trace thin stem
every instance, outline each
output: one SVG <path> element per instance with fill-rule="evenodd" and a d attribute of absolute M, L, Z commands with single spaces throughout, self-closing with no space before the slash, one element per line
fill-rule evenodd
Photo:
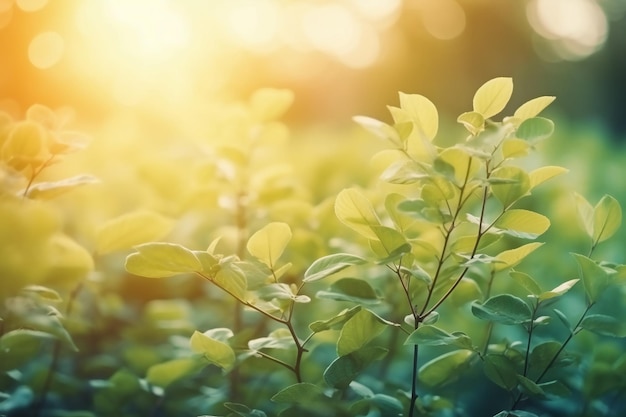
<path fill-rule="evenodd" d="M 22 198 L 26 198 L 30 189 L 32 186 L 35 180 L 41 173 L 45 168 L 49 166 L 49 165 L 56 156 L 56 154 L 52 154 L 46 161 L 35 170 L 33 171 L 33 175 L 31 176 L 25 189 L 22 195 Z"/>
<path fill-rule="evenodd" d="M 419 350 L 419 345 L 415 343 L 413 350 L 413 371 L 411 387 L 411 396 L 409 408 L 409 417 L 413 417 L 415 412 L 415 403 L 418 397 L 417 388 L 417 381 L 418 377 L 417 370 L 418 366 Z M 416 322 L 416 328 L 420 325 Z"/>
<path fill-rule="evenodd" d="M 528 331 L 527 346 L 525 354 L 524 366 L 523 377 L 527 377 L 528 373 L 529 363 L 530 349 L 531 343 L 534 327 L 534 322 L 538 308 L 538 304 L 536 304 L 533 309 L 530 322 Z"/>
<path fill-rule="evenodd" d="M 262 357 L 278 364 L 290 370 L 295 373 L 296 371 L 294 367 L 287 363 L 279 359 L 272 356 L 261 351 L 256 351 L 256 355 L 257 354 Z M 298 382 L 302 382 L 299 379 Z"/>

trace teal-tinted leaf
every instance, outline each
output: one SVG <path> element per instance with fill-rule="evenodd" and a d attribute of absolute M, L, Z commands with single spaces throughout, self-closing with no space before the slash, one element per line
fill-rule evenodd
<path fill-rule="evenodd" d="M 318 298 L 323 298 L 332 299 L 340 301 L 348 301 L 365 304 L 377 304 L 380 300 L 375 290 L 365 280 L 354 278 L 342 278 L 331 285 L 328 291 L 320 291 L 316 294 Z"/>
<path fill-rule="evenodd" d="M 267 417 L 266 413 L 260 410 L 256 409 L 251 409 L 245 405 L 231 402 L 224 403 L 224 407 L 234 412 L 237 416 L 244 417 Z M 212 416 L 198 416 L 201 417 L 214 417 Z"/>
<path fill-rule="evenodd" d="M 551 290 L 541 293 L 538 298 L 540 302 L 560 296 L 568 292 L 580 279 L 573 279 L 563 283 Z"/>
<path fill-rule="evenodd" d="M 514 281 L 527 290 L 528 293 L 535 296 L 539 295 L 542 291 L 538 283 L 528 274 L 516 271 L 511 271 L 509 274 Z"/>
<path fill-rule="evenodd" d="M 433 325 L 422 325 L 411 333 L 406 340 L 404 344 L 406 345 L 439 346 L 454 346 L 463 349 L 473 349 L 472 341 L 465 333 L 459 332 L 449 333 Z"/>
<path fill-rule="evenodd" d="M 178 358 L 152 366 L 147 370 L 146 380 L 151 384 L 163 388 L 165 388 L 177 380 L 197 371 L 201 368 L 196 360 L 192 358 Z"/>
<path fill-rule="evenodd" d="M 510 359 L 505 356 L 501 355 L 487 354 L 484 359 L 484 371 L 486 376 L 493 382 L 499 386 L 509 391 L 511 391 L 517 387 L 518 383 L 516 368 Z"/>
<path fill-rule="evenodd" d="M 368 366 L 373 362 L 380 359 L 386 355 L 389 350 L 381 347 L 373 346 L 375 347 L 365 347 L 343 356 L 338 357 L 328 366 L 324 372 L 324 379 L 328 385 L 334 388 L 343 389 L 349 386 L 352 381 Z"/>
<path fill-rule="evenodd" d="M 572 331 L 572 326 L 569 320 L 565 314 L 559 310 L 557 309 L 553 309 L 554 312 L 562 323 L 566 326 L 565 327 L 571 331 Z"/>
<path fill-rule="evenodd" d="M 622 211 L 619 202 L 614 198 L 605 194 L 594 208 L 593 221 L 593 235 L 592 237 L 594 244 L 601 242 L 611 237 L 617 230 L 620 227 L 622 219 Z"/>
<path fill-rule="evenodd" d="M 590 302 L 595 302 L 601 293 L 607 287 L 609 283 L 607 272 L 593 260 L 583 255 L 577 254 L 573 254 L 577 261 L 579 266 L 579 271 L 587 295 Z"/>
<path fill-rule="evenodd" d="M 31 388 L 25 385 L 19 385 L 10 395 L 6 395 L 3 391 L 2 400 L 0 403 L 0 413 L 10 415 L 14 412 L 21 409 L 25 409 L 35 401 L 35 395 Z"/>
<path fill-rule="evenodd" d="M 471 308 L 473 315 L 484 320 L 492 321 L 508 325 L 525 323 L 531 320 L 532 312 L 526 303 L 521 299 L 509 294 L 501 294 L 490 298 L 482 304 L 474 302 Z"/>
<path fill-rule="evenodd" d="M 419 379 L 425 384 L 432 387 L 438 386 L 453 382 L 465 368 L 469 366 L 470 359 L 474 356 L 474 352 L 469 350 L 457 350 L 448 352 L 431 360 L 422 366 L 418 371 Z"/>
<path fill-rule="evenodd" d="M 303 280 L 305 282 L 310 282 L 325 278 L 342 270 L 350 266 L 363 264 L 367 262 L 366 260 L 358 256 L 344 253 L 338 253 L 325 256 L 314 261 L 305 272 Z"/>
<path fill-rule="evenodd" d="M 358 305 L 348 309 L 343 310 L 335 316 L 327 320 L 320 321 L 316 321 L 310 324 L 309 327 L 313 332 L 319 332 L 334 329 L 339 329 L 346 322 L 361 310 L 362 306 Z"/>
<path fill-rule="evenodd" d="M 349 385 L 352 390 L 359 396 L 365 398 L 370 398 L 374 396 L 374 392 L 371 389 L 364 385 L 356 381 L 352 381 Z"/>
<path fill-rule="evenodd" d="M 537 414 L 522 410 L 513 410 L 511 411 L 502 411 L 492 417 L 539 417 Z"/>
<path fill-rule="evenodd" d="M 550 396 L 565 398 L 565 397 L 569 397 L 572 395 L 572 391 L 563 383 L 555 380 L 556 381 L 551 381 L 544 383 L 537 384 L 544 392 L 546 394 Z"/>
<path fill-rule="evenodd" d="M 380 411 L 384 416 L 394 416 L 401 417 L 403 414 L 403 405 L 401 401 L 394 397 L 388 395 L 382 394 L 376 394 L 372 397 L 371 401 Z"/>
<path fill-rule="evenodd" d="M 620 337 L 618 338 L 626 337 L 626 323 L 614 317 L 602 314 L 593 314 L 584 318 L 580 325 L 581 328 L 601 335 L 613 337 Z"/>
<path fill-rule="evenodd" d="M 150 278 L 160 278 L 167 277 L 183 273 L 190 273 L 202 270 L 202 264 L 192 251 L 178 244 L 158 242 L 156 243 L 147 243 L 134 247 L 138 251 L 129 255 L 126 259 L 125 267 L 127 271 L 133 274 Z"/>
<path fill-rule="evenodd" d="M 538 345 L 533 348 L 529 357 L 529 364 L 531 368 L 536 370 L 539 372 L 543 372 L 546 368 L 552 362 L 559 351 L 562 347 L 562 343 L 554 341 L 548 341 Z"/>
<path fill-rule="evenodd" d="M 369 310 L 360 310 L 344 324 L 337 342 L 337 352 L 339 356 L 343 356 L 360 349 L 377 336 L 386 328 L 388 323 Z"/>
<path fill-rule="evenodd" d="M 233 336 L 233 332 L 228 329 L 222 329 L 221 333 L 217 332 L 218 329 L 213 329 L 203 333 L 195 331 L 191 337 L 190 342 L 191 348 L 194 352 L 202 354 L 205 359 L 221 368 L 226 370 L 231 368 L 235 362 L 235 354 L 232 348 L 225 342 L 228 338 Z"/>
<path fill-rule="evenodd" d="M 271 398 L 272 401 L 277 403 L 298 404 L 311 404 L 320 401 L 328 401 L 329 399 L 324 394 L 323 389 L 316 385 L 304 382 L 288 386 L 280 391 Z"/>
<path fill-rule="evenodd" d="M 545 393 L 541 387 L 536 383 L 530 379 L 521 375 L 517 375 L 520 386 L 525 393 L 531 396 L 540 397 L 545 396 Z"/>
<path fill-rule="evenodd" d="M 40 353 L 42 342 L 55 339 L 53 335 L 49 333 L 41 331 L 25 329 L 19 329 L 6 332 L 0 338 L 0 372 L 7 371 L 20 367 L 23 364 L 37 357 Z"/>
<path fill-rule="evenodd" d="M 524 120 L 517 129 L 516 135 L 518 138 L 533 142 L 545 139 L 551 136 L 554 131 L 554 123 L 549 119 L 541 117 L 535 117 Z"/>

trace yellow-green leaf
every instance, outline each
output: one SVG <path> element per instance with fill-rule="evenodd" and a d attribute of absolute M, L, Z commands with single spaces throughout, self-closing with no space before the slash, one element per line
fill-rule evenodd
<path fill-rule="evenodd" d="M 457 122 L 463 125 L 471 134 L 475 136 L 479 133 L 484 130 L 485 117 L 481 114 L 475 111 L 470 112 L 465 112 L 458 116 Z"/>
<path fill-rule="evenodd" d="M 530 144 L 526 141 L 521 139 L 515 138 L 509 138 L 504 141 L 502 145 L 502 153 L 503 159 L 508 159 L 520 157 L 527 155 L 530 148 Z"/>
<path fill-rule="evenodd" d="M 555 96 L 541 96 L 528 101 L 520 106 L 514 113 L 514 117 L 519 120 L 520 124 L 524 120 L 535 117 L 540 114 L 543 110 L 555 100 Z"/>
<path fill-rule="evenodd" d="M 592 205 L 581 195 L 575 192 L 573 195 L 577 209 L 579 219 L 585 231 L 590 238 L 592 238 L 594 234 L 594 209 Z"/>
<path fill-rule="evenodd" d="M 431 141 L 435 138 L 438 130 L 438 113 L 435 105 L 428 99 L 422 95 L 399 93 L 401 109 L 405 111 L 415 126 L 414 131 L 416 130 Z"/>
<path fill-rule="evenodd" d="M 507 77 L 499 77 L 488 81 L 479 88 L 475 94 L 473 100 L 473 110 L 481 114 L 486 119 L 495 115 L 502 111 L 507 104 L 512 94 L 513 88 L 513 82 L 511 78 Z"/>
<path fill-rule="evenodd" d="M 594 244 L 601 242 L 611 237 L 617 230 L 620 227 L 622 218 L 622 211 L 619 202 L 611 196 L 605 194 L 594 208 L 593 217 L 593 235 L 592 237 Z"/>
<path fill-rule="evenodd" d="M 474 356 L 474 352 L 470 350 L 465 349 L 448 352 L 433 359 L 426 363 L 419 369 L 418 374 L 421 381 L 431 387 L 443 385 L 456 380 L 462 370 L 469 366 L 469 360 Z"/>
<path fill-rule="evenodd" d="M 101 255 L 115 251 L 126 249 L 139 244 L 161 239 L 170 232 L 174 224 L 173 220 L 157 213 L 146 210 L 140 210 L 128 213 L 108 221 L 99 228 L 96 238 L 96 252 Z"/>
<path fill-rule="evenodd" d="M 399 149 L 403 149 L 403 144 L 399 134 L 393 127 L 383 122 L 373 118 L 365 116 L 356 116 L 352 119 L 360 125 L 380 138 L 384 140 L 388 140 Z"/>
<path fill-rule="evenodd" d="M 521 209 L 514 209 L 506 211 L 496 222 L 494 226 L 500 229 L 504 229 L 506 233 L 519 237 L 529 239 L 534 239 L 545 232 L 550 227 L 550 222 L 548 218 L 538 213 L 532 211 Z"/>
<path fill-rule="evenodd" d="M 212 279 L 213 282 L 227 292 L 240 300 L 244 300 L 247 289 L 247 281 L 246 276 L 240 268 L 231 263 L 224 263 Z"/>
<path fill-rule="evenodd" d="M 386 327 L 386 323 L 378 316 L 368 310 L 360 310 L 345 323 L 340 334 L 337 344 L 337 352 L 339 356 L 346 355 L 361 348 L 381 333 Z"/>
<path fill-rule="evenodd" d="M 470 155 L 463 149 L 452 147 L 454 148 L 447 148 L 440 153 L 440 159 L 442 160 L 454 168 L 454 177 L 457 185 L 461 185 L 471 180 L 481 167 L 480 161 Z"/>
<path fill-rule="evenodd" d="M 271 268 L 274 268 L 277 259 L 281 256 L 292 237 L 292 233 L 288 224 L 280 222 L 274 222 L 268 224 L 253 234 L 249 239 L 247 243 L 247 249 L 250 254 L 257 258 Z"/>
<path fill-rule="evenodd" d="M 355 188 L 343 189 L 337 196 L 335 203 L 335 213 L 338 219 L 347 226 L 351 228 L 365 237 L 372 240 L 377 240 L 378 238 L 374 231 L 372 230 L 372 226 L 380 225 L 380 221 L 369 200 L 365 197 L 361 191 Z"/>
<path fill-rule="evenodd" d="M 495 257 L 498 262 L 493 263 L 496 272 L 512 267 L 516 265 L 520 262 L 527 256 L 539 247 L 544 244 L 540 242 L 534 242 L 519 247 L 514 249 L 504 251 L 499 254 Z"/>
<path fill-rule="evenodd" d="M 573 279 L 567 281 L 563 283 L 551 290 L 539 294 L 539 301 L 543 301 L 549 299 L 560 296 L 564 294 L 570 290 L 580 279 Z"/>
<path fill-rule="evenodd" d="M 530 187 L 531 189 L 556 176 L 565 173 L 569 171 L 568 169 L 558 166 L 544 166 L 534 170 L 529 173 Z"/>
<path fill-rule="evenodd" d="M 138 251 L 126 257 L 125 267 L 128 272 L 137 275 L 152 278 L 160 278 L 167 277 L 183 273 L 189 273 L 203 270 L 202 264 L 192 251 L 178 244 L 159 242 L 142 244 L 134 248 Z"/>
<path fill-rule="evenodd" d="M 504 208 L 508 208 L 514 203 L 527 194 L 530 189 L 530 182 L 529 175 L 523 169 L 513 166 L 504 166 L 494 170 L 490 179 L 492 183 L 492 190 L 493 194 L 502 204 Z"/>
<path fill-rule="evenodd" d="M 200 369 L 200 367 L 195 359 L 189 358 L 179 358 L 151 366 L 147 371 L 146 380 L 151 384 L 163 388 L 165 388 L 175 381 Z"/>
<path fill-rule="evenodd" d="M 192 351 L 202 354 L 208 361 L 223 369 L 228 370 L 234 365 L 236 359 L 233 349 L 225 342 L 228 337 L 232 337 L 233 333 L 228 329 L 212 329 L 204 333 L 195 331 L 191 337 L 190 342 Z"/>

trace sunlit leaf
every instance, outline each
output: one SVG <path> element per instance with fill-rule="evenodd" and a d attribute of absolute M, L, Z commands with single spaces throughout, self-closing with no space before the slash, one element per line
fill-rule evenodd
<path fill-rule="evenodd" d="M 127 271 L 133 274 L 150 278 L 160 278 L 167 277 L 183 273 L 190 273 L 202 270 L 202 264 L 192 251 L 180 245 L 171 243 L 156 242 L 143 244 L 135 247 L 137 252 L 130 254 L 126 259 L 125 266 Z"/>
<path fill-rule="evenodd" d="M 350 266 L 363 264 L 367 262 L 366 260 L 358 256 L 344 253 L 338 253 L 325 256 L 314 261 L 305 272 L 303 280 L 305 282 L 310 282 L 325 278 L 342 270 Z"/>
<path fill-rule="evenodd" d="M 409 252 L 411 248 L 403 234 L 396 230 L 385 226 L 372 226 L 372 230 L 376 235 L 378 240 L 371 241 L 370 245 L 378 258 L 386 260 L 391 256 L 395 254 L 402 255 L 400 254 Z"/>
<path fill-rule="evenodd" d="M 78 187 L 90 184 L 99 183 L 101 180 L 91 175 L 83 174 L 61 180 L 36 183 L 30 186 L 27 191 L 26 196 L 32 199 L 40 199 L 45 200 L 54 198 Z"/>
<path fill-rule="evenodd" d="M 384 331 L 387 325 L 381 318 L 368 310 L 360 310 L 344 324 L 337 342 L 337 352 L 339 356 L 343 356 L 360 349 L 377 336 Z"/>
<path fill-rule="evenodd" d="M 308 327 L 315 333 L 323 331 L 335 329 L 339 329 L 346 322 L 360 311 L 362 308 L 359 304 L 349 309 L 345 309 L 343 310 L 335 316 L 327 320 L 320 320 L 312 322 Z"/>
<path fill-rule="evenodd" d="M 515 138 L 510 138 L 505 140 L 502 144 L 502 155 L 503 159 L 519 158 L 527 155 L 530 148 L 530 144 L 526 141 L 521 139 Z"/>
<path fill-rule="evenodd" d="M 470 112 L 465 112 L 458 116 L 457 122 L 463 125 L 471 134 L 475 136 L 484 130 L 485 117 L 478 112 L 474 111 Z"/>
<path fill-rule="evenodd" d="M 173 220 L 154 212 L 145 210 L 141 210 L 124 214 L 108 221 L 99 228 L 96 238 L 96 251 L 100 255 L 115 251 L 129 248 L 136 245 L 160 239 L 170 232 L 174 224 Z"/>
<path fill-rule="evenodd" d="M 574 253 L 573 255 L 577 260 L 579 267 L 579 272 L 587 295 L 590 302 L 595 302 L 603 291 L 605 290 L 609 283 L 608 274 L 603 268 L 594 261 L 586 256 Z"/>
<path fill-rule="evenodd" d="M 175 381 L 188 375 L 200 369 L 200 367 L 195 359 L 189 358 L 178 358 L 151 366 L 147 371 L 146 380 L 151 384 L 163 388 L 165 388 Z"/>
<path fill-rule="evenodd" d="M 243 271 L 236 265 L 232 263 L 225 263 L 220 269 L 212 278 L 212 282 L 214 283 L 238 299 L 243 300 L 245 297 L 247 289 L 247 280 Z"/>
<path fill-rule="evenodd" d="M 368 366 L 373 362 L 382 358 L 387 354 L 388 349 L 376 346 L 370 347 L 367 346 L 343 356 L 340 356 L 331 363 L 326 369 L 323 374 L 325 382 L 330 386 L 334 388 L 343 389 L 347 388 L 354 379 Z"/>
<path fill-rule="evenodd" d="M 512 209 L 505 212 L 495 223 L 495 227 L 510 235 L 526 239 L 534 239 L 545 232 L 550 227 L 550 222 L 548 218 L 538 213 L 532 211 L 521 209 Z"/>
<path fill-rule="evenodd" d="M 544 244 L 540 242 L 533 242 L 521 246 L 517 248 L 504 251 L 500 253 L 495 257 L 498 262 L 494 263 L 494 267 L 495 271 L 500 271 L 516 265 L 520 262 L 527 256 L 531 253 L 538 248 Z"/>
<path fill-rule="evenodd" d="M 527 119 L 521 123 L 516 132 L 516 137 L 532 142 L 540 141 L 549 137 L 554 133 L 554 123 L 549 119 L 538 117 L 533 118 Z"/>
<path fill-rule="evenodd" d="M 442 385 L 455 381 L 461 372 L 469 366 L 470 359 L 474 356 L 474 352 L 470 350 L 457 350 L 448 352 L 431 360 L 419 368 L 418 374 L 420 381 L 429 386 L 433 387 Z"/>
<path fill-rule="evenodd" d="M 288 329 L 281 328 L 270 333 L 268 336 L 254 339 L 248 341 L 248 345 L 250 349 L 254 351 L 258 351 L 262 349 L 289 349 L 294 346 L 294 342 L 291 334 Z"/>
<path fill-rule="evenodd" d="M 496 115 L 504 109 L 511 97 L 513 89 L 513 82 L 511 78 L 505 77 L 499 77 L 488 81 L 477 90 L 473 98 L 473 110 L 481 114 L 486 119 Z"/>
<path fill-rule="evenodd" d="M 496 322 L 509 325 L 519 324 L 528 322 L 531 318 L 532 313 L 527 304 L 521 299 L 509 294 L 500 294 L 490 298 L 483 303 L 473 303 L 471 309 L 474 316 L 484 320 Z"/>
<path fill-rule="evenodd" d="M 530 100 L 523 104 L 515 111 L 514 116 L 516 118 L 521 122 L 527 119 L 533 118 L 540 114 L 543 110 L 555 100 L 555 96 L 542 96 Z"/>
<path fill-rule="evenodd" d="M 203 333 L 195 331 L 191 337 L 190 344 L 192 351 L 203 355 L 205 359 L 221 368 L 226 370 L 231 368 L 235 362 L 235 354 L 233 350 L 225 341 L 228 337 L 232 337 L 233 333 L 228 329 L 213 329 Z M 226 330 L 221 334 L 216 332 L 218 330 Z"/>
<path fill-rule="evenodd" d="M 388 140 L 395 146 L 399 149 L 403 149 L 404 145 L 397 131 L 391 126 L 383 122 L 373 118 L 365 116 L 357 116 L 353 117 L 354 121 L 380 138 L 384 140 Z"/>
<path fill-rule="evenodd" d="M 530 188 L 533 189 L 544 182 L 558 175 L 568 172 L 569 170 L 565 168 L 557 166 L 544 166 L 538 168 L 534 170 L 529 173 Z"/>
<path fill-rule="evenodd" d="M 622 219 L 622 211 L 619 202 L 614 198 L 605 194 L 594 208 L 593 217 L 593 235 L 592 237 L 594 244 L 601 242 L 611 237 L 617 230 L 620 227 Z"/>
<path fill-rule="evenodd" d="M 355 188 L 350 188 L 340 191 L 335 201 L 335 214 L 340 221 L 365 237 L 376 241 L 377 237 L 371 227 L 380 224 L 378 217 L 371 204 L 361 191 Z"/>
<path fill-rule="evenodd" d="M 565 282 L 561 284 L 553 289 L 549 291 L 540 293 L 538 299 L 540 302 L 549 299 L 553 298 L 558 297 L 568 292 L 580 279 L 573 279 Z"/>
<path fill-rule="evenodd" d="M 612 316 L 601 314 L 593 314 L 584 318 L 580 325 L 581 328 L 604 336 L 616 337 L 621 338 L 626 337 L 626 323 Z"/>
<path fill-rule="evenodd" d="M 482 165 L 479 160 L 473 157 L 464 150 L 458 147 L 454 147 L 446 149 L 441 152 L 439 157 L 441 160 L 446 162 L 453 167 L 454 173 L 454 179 L 457 185 L 461 185 L 467 182 L 474 177 Z"/>
<path fill-rule="evenodd" d="M 504 166 L 494 170 L 490 179 L 492 192 L 497 199 L 502 203 L 503 207 L 507 208 L 527 194 L 530 189 L 530 181 L 529 176 L 525 171 L 520 168 L 512 166 Z"/>
<path fill-rule="evenodd" d="M 288 224 L 280 222 L 274 222 L 268 224 L 253 234 L 249 239 L 246 246 L 249 253 L 260 260 L 271 268 L 275 266 L 277 260 L 281 256 L 292 237 L 291 229 Z"/>
<path fill-rule="evenodd" d="M 528 291 L 528 293 L 536 296 L 543 292 L 542 291 L 538 283 L 528 274 L 517 271 L 511 271 L 509 274 L 514 281 L 515 281 Z"/>
<path fill-rule="evenodd" d="M 430 140 L 434 139 L 438 130 L 438 113 L 435 105 L 430 100 L 423 96 L 416 94 L 411 94 L 399 93 L 401 107 L 408 115 L 410 119 L 414 124 L 418 132 Z"/>
<path fill-rule="evenodd" d="M 594 234 L 594 209 L 592 205 L 581 195 L 577 193 L 573 193 L 573 195 L 577 209 L 579 219 L 584 229 L 589 237 L 592 238 Z"/>

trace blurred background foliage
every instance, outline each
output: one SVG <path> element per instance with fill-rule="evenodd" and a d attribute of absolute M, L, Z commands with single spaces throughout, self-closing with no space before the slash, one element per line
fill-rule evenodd
<path fill-rule="evenodd" d="M 184 276 L 155 282 L 127 275 L 123 268 L 124 253 L 97 254 L 97 230 L 110 219 L 140 209 L 151 209 L 177 222 L 167 240 L 202 249 L 221 234 L 224 253 L 238 250 L 230 185 L 214 181 L 220 171 L 221 146 L 244 144 L 250 125 L 250 96 L 262 86 L 292 89 L 295 101 L 280 123 L 271 124 L 267 152 L 256 153 L 244 170 L 250 170 L 250 187 L 261 185 L 272 192 L 262 195 L 248 226 L 252 232 L 270 221 L 287 221 L 294 229 L 294 246 L 285 257 L 301 272 L 317 257 L 356 238 L 335 219 L 332 204 L 340 189 L 354 185 L 381 187 L 369 159 L 382 145 L 350 120 L 359 113 L 390 122 L 386 106 L 398 104 L 398 91 L 422 94 L 434 102 L 443 118 L 438 140 L 446 144 L 464 137 L 463 129 L 454 122 L 458 114 L 471 109 L 471 98 L 476 88 L 495 76 L 513 77 L 516 88 L 506 115 L 530 98 L 549 94 L 558 97 L 544 114 L 556 121 L 556 134 L 525 162 L 565 166 L 570 172 L 542 189 L 527 204 L 550 218 L 553 226 L 541 240 L 550 242 L 523 266 L 540 278 L 545 289 L 577 275 L 571 251 L 587 252 L 584 233 L 577 227 L 572 189 L 586 196 L 594 205 L 605 192 L 626 204 L 626 113 L 626 0 L 131 0 L 0 0 L 0 109 L 19 121 L 34 102 L 74 115 L 69 125 L 91 136 L 90 146 L 42 173 L 42 181 L 88 172 L 101 181 L 60 196 L 51 206 L 30 205 L 16 218 L 0 217 L 3 242 L 14 241 L 14 228 L 31 230 L 47 223 L 51 234 L 63 231 L 94 255 L 95 264 L 80 267 L 93 270 L 66 325 L 82 352 L 61 364 L 74 379 L 56 381 L 61 393 L 91 390 L 79 384 L 86 379 L 131 387 L 128 392 L 139 393 L 137 377 L 164 360 L 188 356 L 187 335 L 194 329 L 204 329 L 231 319 L 229 301 L 196 279 Z M 176 384 L 187 407 L 199 413 L 226 399 L 217 391 L 224 378 L 211 368 L 197 377 L 209 383 L 201 388 L 195 379 Z M 124 403 L 127 415 L 149 408 L 150 398 L 137 398 L 134 407 L 107 388 L 99 390 L 95 400 L 104 416 L 116 414 Z M 626 257 L 620 244 L 598 247 L 597 258 L 624 263 Z M 407 378 L 402 361 L 390 365 L 399 382 Z M 250 376 L 267 366 L 255 360 L 241 371 Z M 30 368 L 34 387 L 42 386 L 43 369 Z M 333 350 L 323 343 L 313 355 L 330 358 Z M 16 292 L 19 283 L 3 284 L 0 294 Z M 308 312 L 311 318 L 325 318 L 322 309 Z M 579 342 L 591 346 L 597 340 L 590 337 Z M 180 411 L 182 406 L 175 402 L 166 406 Z M 626 241 L 626 231 L 613 239 Z M 620 303 L 624 294 L 610 294 Z M 254 387 L 268 389 L 260 379 Z M 187 401 L 192 392 L 198 403 Z M 24 246 L 34 241 L 25 235 Z"/>

